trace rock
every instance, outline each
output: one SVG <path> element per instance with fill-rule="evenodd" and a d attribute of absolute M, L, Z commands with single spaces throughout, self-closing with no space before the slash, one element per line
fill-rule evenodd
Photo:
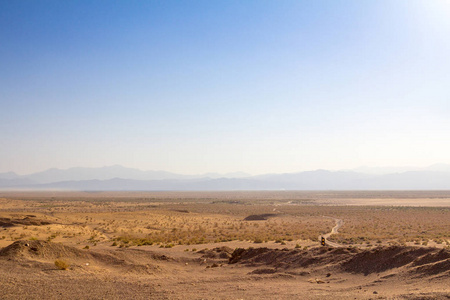
<path fill-rule="evenodd" d="M 316 283 L 320 284 L 325 283 L 323 280 L 317 278 L 315 279 Z"/>

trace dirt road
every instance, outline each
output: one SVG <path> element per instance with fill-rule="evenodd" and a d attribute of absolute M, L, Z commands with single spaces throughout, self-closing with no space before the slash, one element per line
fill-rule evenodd
<path fill-rule="evenodd" d="M 331 217 L 323 216 L 326 218 L 330 218 L 334 220 L 335 220 L 336 224 L 332 229 L 331 232 L 328 233 L 324 235 L 320 235 L 318 238 L 319 242 L 323 236 L 326 239 L 326 245 L 334 247 L 343 247 L 343 246 L 337 243 L 333 242 L 327 240 L 332 234 L 336 234 L 338 233 L 338 229 L 343 225 L 343 220 Z"/>

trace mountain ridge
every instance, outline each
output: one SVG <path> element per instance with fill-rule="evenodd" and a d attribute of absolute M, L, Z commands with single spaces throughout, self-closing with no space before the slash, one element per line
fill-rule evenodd
<path fill-rule="evenodd" d="M 145 171 L 138 169 L 125 167 L 120 165 L 112 165 L 97 168 L 81 167 L 74 167 L 66 169 L 51 168 L 46 170 L 25 175 L 18 175 L 14 172 L 0 173 L 0 179 L 29 179 L 37 183 L 43 184 L 61 181 L 69 181 L 92 180 L 97 179 L 102 180 L 106 180 L 114 178 L 122 178 L 138 180 L 150 180 L 173 179 L 188 179 L 208 177 L 214 178 L 227 177 L 244 177 L 251 175 L 241 172 L 237 172 L 224 174 L 214 173 L 210 173 L 195 175 L 188 175 L 180 174 L 159 170 L 149 170 Z M 7 174 L 14 174 L 8 176 Z"/>
<path fill-rule="evenodd" d="M 96 190 L 115 191 L 133 191 L 174 190 L 178 191 L 187 190 L 319 190 L 445 190 L 450 189 L 450 171 L 446 171 L 447 165 L 432 165 L 430 170 L 419 170 L 379 175 L 363 173 L 347 170 L 332 171 L 323 169 L 293 173 L 269 174 L 236 178 L 230 177 L 214 177 L 217 173 L 207 173 L 203 175 L 183 175 L 162 171 L 144 171 L 123 167 L 118 165 L 100 168 L 72 168 L 65 170 L 53 169 L 13 178 L 0 178 L 0 189 L 5 190 L 15 190 L 19 189 L 34 190 L 75 190 L 92 191 Z M 88 170 L 96 170 L 101 176 L 94 178 L 92 173 L 88 179 L 82 178 Z M 134 179 L 122 175 L 135 175 Z M 49 180 L 52 176 L 57 179 L 53 181 Z M 125 171 L 120 175 L 118 171 Z M 434 167 L 439 171 L 433 171 Z"/>

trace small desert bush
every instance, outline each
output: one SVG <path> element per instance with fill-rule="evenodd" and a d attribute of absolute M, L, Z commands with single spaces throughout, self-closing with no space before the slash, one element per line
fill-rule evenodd
<path fill-rule="evenodd" d="M 66 270 L 70 267 L 68 263 L 63 260 L 58 259 L 54 261 L 55 265 L 55 266 L 61 270 Z"/>

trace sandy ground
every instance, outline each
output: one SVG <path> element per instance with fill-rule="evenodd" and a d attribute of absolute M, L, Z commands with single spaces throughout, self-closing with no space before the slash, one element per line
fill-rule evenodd
<path fill-rule="evenodd" d="M 355 245 L 330 243 L 325 247 L 318 246 L 317 237 L 322 235 L 331 238 L 355 231 L 356 236 L 378 231 L 387 233 L 398 230 L 422 235 L 448 237 L 449 192 L 418 192 L 378 193 L 360 192 L 238 193 L 222 193 L 100 193 L 96 194 L 76 193 L 31 193 L 0 195 L 0 299 L 261 299 L 450 299 L 450 252 L 447 242 L 436 243 L 431 240 L 425 245 L 412 242 L 391 244 L 387 242 Z M 115 235 L 146 235 L 153 232 L 172 232 L 173 228 L 184 224 L 188 233 L 191 227 L 199 234 L 215 226 L 226 234 L 245 230 L 249 234 L 262 234 L 269 229 L 280 232 L 297 230 L 299 226 L 312 232 L 311 239 L 256 242 L 248 240 L 176 245 L 170 248 L 164 248 L 165 243 L 137 246 L 131 243 L 112 246 Z M 254 213 L 277 215 L 266 220 L 243 222 L 244 217 Z M 383 223 L 397 217 L 397 227 L 383 228 Z M 57 259 L 69 264 L 68 270 L 61 270 L 54 264 Z M 366 203 L 381 205 L 362 209 L 358 206 Z"/>
<path fill-rule="evenodd" d="M 438 207 L 450 207 L 450 191 L 364 191 L 225 191 L 203 192 L 199 191 L 175 192 L 166 191 L 156 192 L 92 192 L 32 191 L 12 192 L 0 190 L 0 198 L 31 200 L 50 199 L 61 199 L 70 200 L 85 199 L 86 201 L 107 199 L 117 201 L 140 200 L 144 206 L 146 202 L 151 202 L 155 205 L 176 201 L 186 202 L 225 201 L 259 201 L 260 203 L 297 204 L 328 205 L 371 205 L 394 206 L 415 206 Z"/>
<path fill-rule="evenodd" d="M 322 204 L 345 205 L 362 205 L 385 206 L 399 206 L 422 207 L 450 207 L 450 198 L 430 198 L 400 199 L 396 198 L 384 199 L 371 198 L 370 201 L 366 198 L 361 198 L 359 199 L 336 199 L 332 201 L 327 201 L 321 200 Z"/>
<path fill-rule="evenodd" d="M 0 251 L 0 298 L 5 299 L 120 299 L 128 298 L 145 299 L 359 299 L 450 299 L 450 251 L 443 249 L 404 247 L 380 248 L 369 250 L 317 247 L 306 250 L 292 249 L 248 248 L 239 251 L 227 246 L 245 246 L 230 243 L 225 247 L 187 253 L 182 247 L 158 250 L 150 246 L 122 249 L 110 249 L 82 250 L 57 243 L 41 241 L 18 241 Z M 70 266 L 68 270 L 59 270 L 54 263 L 56 259 L 65 260 Z M 213 247 L 218 245 L 203 245 Z"/>

